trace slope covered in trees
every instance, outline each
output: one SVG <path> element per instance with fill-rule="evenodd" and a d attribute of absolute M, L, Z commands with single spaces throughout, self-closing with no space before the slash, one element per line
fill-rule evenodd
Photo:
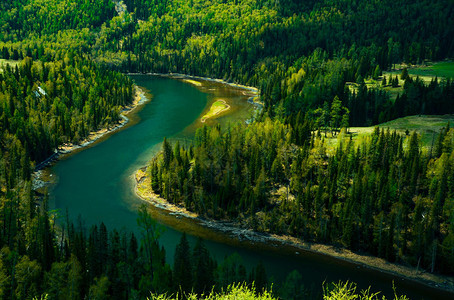
<path fill-rule="evenodd" d="M 5 141 L 7 135 L 16 137 L 25 148 L 25 157 L 30 157 L 34 162 L 44 160 L 52 151 L 64 142 L 77 142 L 90 132 L 118 121 L 120 109 L 131 102 L 133 94 L 132 81 L 127 77 L 98 66 L 82 57 L 68 55 L 63 60 L 50 63 L 33 62 L 31 58 L 25 58 L 18 68 L 7 67 L 0 75 L 0 129 Z"/>
<path fill-rule="evenodd" d="M 362 250 L 391 261 L 405 262 L 430 270 L 451 274 L 454 268 L 453 252 L 454 223 L 452 219 L 454 198 L 453 158 L 454 130 L 447 128 L 442 130 L 434 147 L 427 152 L 422 150 L 416 132 L 406 138 L 397 134 L 377 128 L 367 141 L 356 147 L 347 136 L 332 154 L 326 150 L 323 138 L 312 135 L 307 123 L 297 132 L 280 122 L 268 120 L 247 126 L 239 125 L 221 132 L 219 127 L 204 127 L 198 131 L 193 145 L 186 149 L 177 142 L 173 147 L 164 139 L 162 154 L 151 161 L 149 168 L 152 189 L 174 204 L 184 204 L 186 208 L 211 218 L 235 220 L 240 226 L 261 231 L 294 236 L 309 241 L 342 245 L 353 250 Z"/>
<path fill-rule="evenodd" d="M 264 101 L 268 108 L 282 104 L 286 114 L 301 110 L 305 112 L 323 106 L 325 100 L 329 105 L 336 94 L 350 110 L 356 109 L 354 117 L 365 116 L 363 121 L 355 119 L 357 125 L 369 125 L 390 120 L 396 117 L 392 102 L 385 93 L 364 88 L 353 96 L 346 92 L 345 83 L 349 81 L 361 83 L 367 76 L 377 76 L 397 62 L 418 63 L 452 56 L 454 50 L 452 41 L 443 37 L 454 35 L 450 14 L 454 6 L 448 1 L 373 1 L 332 1 L 306 2 L 302 5 L 289 1 L 250 1 L 126 1 L 130 10 L 136 12 L 131 21 L 138 19 L 135 32 L 131 35 L 130 27 L 124 24 L 115 26 L 115 39 L 117 43 L 98 48 L 96 54 L 100 56 L 125 53 L 121 69 L 131 71 L 178 72 L 227 79 L 259 87 Z M 418 89 L 413 89 L 412 98 L 419 99 Z M 404 9 L 390 9 L 396 5 Z M 418 113 L 424 113 L 424 109 L 419 109 Z M 430 104 L 423 108 L 432 108 Z"/>
<path fill-rule="evenodd" d="M 88 0 L 66 0 L 62 1 L 48 0 L 35 0 L 31 1 L 23 0 L 13 0 L 9 1 L 2 1 L 0 4 L 0 18 L 2 21 L 2 26 L 0 32 L 0 40 L 5 41 L 18 41 L 31 36 L 38 36 L 42 35 L 55 34 L 62 30 L 71 29 L 77 29 L 98 27 L 106 21 L 110 20 L 115 14 L 115 7 L 113 2 L 109 0 L 92 1 Z"/>

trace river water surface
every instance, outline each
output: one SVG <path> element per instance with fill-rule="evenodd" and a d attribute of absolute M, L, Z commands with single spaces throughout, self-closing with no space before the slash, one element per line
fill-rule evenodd
<path fill-rule="evenodd" d="M 96 144 L 75 154 L 67 156 L 52 167 L 52 174 L 58 179 L 50 192 L 50 206 L 59 210 L 62 216 L 67 210 L 72 220 L 81 219 L 87 228 L 93 224 L 104 222 L 109 229 L 116 228 L 137 231 L 136 216 L 137 207 L 143 202 L 134 195 L 133 184 L 133 173 L 139 168 L 145 166 L 148 160 L 157 152 L 164 137 L 180 139 L 183 143 L 192 137 L 196 128 L 200 126 L 200 116 L 215 99 L 225 99 L 232 107 L 231 112 L 215 120 L 207 121 L 208 125 L 220 122 L 225 126 L 227 122 L 244 121 L 254 113 L 254 108 L 247 101 L 249 94 L 243 90 L 228 87 L 218 83 L 204 82 L 202 87 L 195 87 L 182 81 L 158 76 L 136 75 L 132 77 L 138 85 L 151 92 L 152 100 L 143 106 L 139 112 L 131 117 L 131 122 L 127 127 Z M 288 246 L 258 245 L 222 235 L 202 227 L 195 221 L 178 218 L 155 208 L 152 215 L 167 228 L 159 241 L 166 249 L 168 263 L 172 263 L 175 247 L 181 238 L 181 231 L 187 232 L 190 243 L 194 244 L 197 236 L 202 237 L 213 257 L 219 261 L 235 252 L 241 255 L 244 266 L 251 268 L 261 261 L 265 266 L 268 277 L 277 282 L 283 281 L 288 273 L 297 269 L 302 275 L 305 286 L 320 289 L 323 282 L 346 280 L 357 282 L 362 289 L 372 285 L 372 290 L 382 290 L 388 296 L 392 294 L 392 285 L 393 279 L 398 292 L 404 293 L 414 299 L 453 299 L 452 295 L 423 285 L 322 255 L 302 251 Z"/>

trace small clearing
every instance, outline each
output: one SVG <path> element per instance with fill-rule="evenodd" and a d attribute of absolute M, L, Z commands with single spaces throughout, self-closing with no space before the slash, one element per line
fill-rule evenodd
<path fill-rule="evenodd" d="M 333 137 L 328 132 L 325 142 L 328 150 L 335 151 L 341 140 L 352 137 L 356 145 L 360 144 L 367 139 L 368 139 L 375 129 L 375 127 L 379 127 L 381 129 L 388 129 L 392 132 L 395 131 L 405 136 L 407 129 L 409 134 L 407 137 L 410 137 L 411 133 L 415 131 L 420 137 L 420 143 L 426 150 L 430 149 L 433 140 L 435 142 L 439 132 L 444 127 L 449 123 L 451 127 L 454 125 L 454 115 L 422 115 L 420 116 L 408 116 L 374 126 L 366 127 L 350 127 L 347 135 L 343 132 Z M 324 135 L 322 132 L 322 138 Z"/>
<path fill-rule="evenodd" d="M 13 68 L 17 66 L 20 62 L 21 61 L 16 60 L 12 60 L 0 59 L 0 72 L 3 72 L 4 67 L 8 64 L 9 65 Z"/>

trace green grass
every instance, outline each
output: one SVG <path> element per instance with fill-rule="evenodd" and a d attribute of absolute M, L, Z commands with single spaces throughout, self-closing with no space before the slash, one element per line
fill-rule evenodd
<path fill-rule="evenodd" d="M 4 71 L 3 70 L 4 65 L 8 64 L 12 67 L 14 68 L 14 67 L 20 63 L 20 61 L 14 60 L 12 60 L 0 59 L 0 72 Z"/>
<path fill-rule="evenodd" d="M 427 149 L 431 147 L 433 138 L 436 138 L 441 129 L 450 123 L 450 126 L 454 126 L 454 115 L 445 115 L 441 116 L 429 115 L 425 115 L 421 116 L 410 116 L 398 119 L 377 125 L 379 128 L 388 129 L 399 133 L 405 135 L 407 129 L 411 135 L 412 131 L 416 131 L 420 137 L 421 143 L 422 146 Z M 356 145 L 360 144 L 364 141 L 368 139 L 373 132 L 376 126 L 369 127 L 353 127 L 349 128 L 349 134 L 342 134 L 332 137 L 329 132 L 325 141 L 328 150 L 334 151 L 334 150 L 338 145 L 340 141 L 346 138 L 352 137 Z"/>
<path fill-rule="evenodd" d="M 435 64 L 429 66 L 412 68 L 408 69 L 410 75 L 427 76 L 433 77 L 437 76 L 438 78 L 442 77 L 447 78 L 454 78 L 454 62 L 439 62 L 437 63 L 433 63 Z"/>
<path fill-rule="evenodd" d="M 404 81 L 399 78 L 405 65 L 396 65 L 397 70 L 383 72 L 383 75 L 376 80 L 369 78 L 364 81 L 368 89 L 375 88 L 384 90 L 388 92 L 391 99 L 395 100 L 399 94 L 403 94 L 403 89 Z M 408 73 L 413 78 L 419 77 L 422 80 L 427 84 L 431 82 L 435 77 L 442 78 L 454 78 L 454 62 L 449 62 L 439 62 L 426 66 L 419 65 L 407 67 Z M 382 86 L 381 83 L 384 75 L 388 82 L 390 74 L 393 78 L 397 75 L 399 82 L 398 87 L 393 87 L 390 85 Z M 346 84 L 350 91 L 354 92 L 358 91 L 359 84 L 352 82 L 347 82 Z"/>
<path fill-rule="evenodd" d="M 255 287 L 249 287 L 245 284 L 235 284 L 228 286 L 226 291 L 219 293 L 212 292 L 205 295 L 200 296 L 191 293 L 182 298 L 181 295 L 172 296 L 152 294 L 151 298 L 146 298 L 149 300 L 175 300 L 183 298 L 190 300 L 204 299 L 209 300 L 235 300 L 239 299 L 246 300 L 277 300 L 277 298 L 273 296 L 271 292 L 265 290 L 260 293 L 257 293 Z"/>
<path fill-rule="evenodd" d="M 454 62 L 447 61 L 445 62 L 439 62 L 431 64 L 426 66 L 420 65 L 407 67 L 408 74 L 413 77 L 417 77 L 417 76 L 425 82 L 428 83 L 436 77 L 441 78 L 454 78 Z M 400 75 L 404 66 L 400 66 L 398 70 L 395 70 L 387 72 L 383 72 L 383 75 L 389 76 L 391 73 L 393 76 L 398 75 L 399 79 L 399 85 L 401 85 Z"/>
<path fill-rule="evenodd" d="M 377 80 L 370 78 L 369 78 L 364 81 L 366 85 L 367 89 L 381 89 L 387 91 L 389 94 L 391 99 L 395 100 L 396 99 L 398 94 L 402 94 L 403 90 L 404 81 L 400 79 L 400 76 L 398 76 L 399 81 L 399 85 L 397 87 L 393 87 L 390 85 L 382 86 L 381 81 L 382 83 L 383 76 L 385 76 L 388 82 L 389 76 L 390 73 L 394 78 L 396 75 L 400 75 L 400 72 L 383 72 L 383 75 L 378 78 Z M 358 92 L 359 87 L 358 83 L 351 82 L 347 82 L 346 84 L 350 91 L 353 92 Z M 430 78 L 429 83 L 431 79 L 432 78 Z"/>
<path fill-rule="evenodd" d="M 211 106 L 209 111 L 201 118 L 201 122 L 205 122 L 206 120 L 215 116 L 226 110 L 228 110 L 230 107 L 226 102 L 225 100 L 216 100 Z"/>

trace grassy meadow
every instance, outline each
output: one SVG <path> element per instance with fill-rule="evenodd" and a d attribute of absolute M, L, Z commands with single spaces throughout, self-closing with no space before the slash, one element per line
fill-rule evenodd
<path fill-rule="evenodd" d="M 333 151 L 339 145 L 340 141 L 344 141 L 349 138 L 353 139 L 357 146 L 367 139 L 369 139 L 376 127 L 383 129 L 397 132 L 406 136 L 407 129 L 410 137 L 412 132 L 416 131 L 419 135 L 422 146 L 427 150 L 432 146 L 432 141 L 436 141 L 437 136 L 441 129 L 449 123 L 451 127 L 454 126 L 454 115 L 445 115 L 441 116 L 429 115 L 424 115 L 420 116 L 410 116 L 383 123 L 376 126 L 366 127 L 350 127 L 348 133 L 342 132 L 337 135 L 333 136 L 328 132 L 325 142 L 328 150 Z M 322 137 L 325 137 L 322 132 Z"/>
<path fill-rule="evenodd" d="M 0 59 L 0 72 L 2 72 L 5 65 L 9 64 L 10 66 L 14 68 L 14 67 L 20 63 L 20 61 L 14 60 Z"/>
<path fill-rule="evenodd" d="M 454 78 L 454 62 L 452 61 L 446 61 L 444 62 L 438 62 L 428 66 L 421 66 L 413 68 L 409 68 L 408 70 L 410 75 L 424 77 L 429 76 L 427 77 L 450 78 Z"/>
<path fill-rule="evenodd" d="M 418 77 L 427 84 L 437 77 L 439 80 L 443 78 L 454 78 L 454 62 L 450 61 L 446 61 L 442 62 L 439 62 L 428 65 L 407 66 L 405 65 L 396 65 L 396 70 L 388 71 L 383 72 L 382 76 L 376 79 L 370 78 L 365 79 L 364 81 L 368 89 L 372 88 L 386 90 L 389 94 L 391 99 L 396 99 L 398 94 L 402 94 L 403 90 L 404 80 L 401 80 L 400 76 L 404 67 L 407 67 L 408 75 L 415 78 Z M 391 75 L 394 79 L 397 75 L 399 83 L 397 87 L 392 87 L 389 83 L 389 78 Z M 359 84 L 352 82 L 348 82 L 347 85 L 351 92 L 358 90 Z M 382 83 L 383 77 L 386 77 L 387 85 L 383 86 Z"/>

